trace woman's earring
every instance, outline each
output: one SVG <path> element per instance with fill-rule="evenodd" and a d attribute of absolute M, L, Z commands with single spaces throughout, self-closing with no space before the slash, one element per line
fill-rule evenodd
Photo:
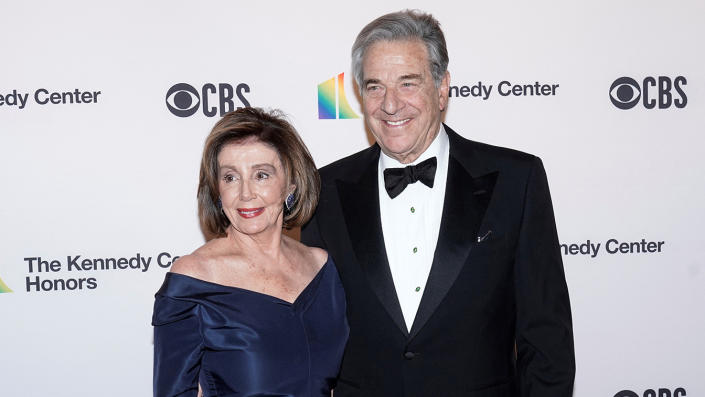
<path fill-rule="evenodd" d="M 222 203 L 220 198 L 218 198 L 216 202 L 216 205 L 219 210 L 222 210 Z"/>
<path fill-rule="evenodd" d="M 288 210 L 286 211 L 291 211 L 293 207 L 295 199 L 294 195 L 295 194 L 291 193 L 286 197 L 285 204 L 285 208 Z"/>

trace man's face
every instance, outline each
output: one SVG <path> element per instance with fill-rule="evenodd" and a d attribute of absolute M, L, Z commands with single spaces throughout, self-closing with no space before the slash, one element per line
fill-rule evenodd
<path fill-rule="evenodd" d="M 439 87 L 435 87 L 429 64 L 426 46 L 420 40 L 413 41 L 381 41 L 374 44 L 368 49 L 363 59 L 363 79 L 362 88 L 363 110 L 366 122 L 384 153 L 402 163 L 410 163 L 417 159 L 433 141 L 440 127 L 441 113 L 447 105 L 450 74 L 446 73 Z"/>

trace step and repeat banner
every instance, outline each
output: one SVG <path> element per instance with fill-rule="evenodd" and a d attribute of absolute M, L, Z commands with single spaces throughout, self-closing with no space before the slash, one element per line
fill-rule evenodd
<path fill-rule="evenodd" d="M 0 116 L 0 393 L 4 396 L 151 396 L 153 296 L 173 261 L 204 243 L 196 213 L 197 176 L 203 142 L 211 127 L 223 113 L 245 106 L 283 109 L 300 132 L 320 167 L 372 144 L 350 76 L 349 50 L 360 28 L 379 15 L 408 7 L 433 12 L 444 28 L 450 55 L 451 91 L 446 123 L 465 137 L 536 154 L 543 159 L 550 181 L 574 319 L 577 370 L 575 397 L 668 397 L 705 396 L 704 364 L 705 350 L 705 71 L 705 3 L 698 1 L 469 2 L 389 1 L 328 2 L 126 1 L 102 4 L 88 1 L 5 2 L 1 7 Z"/>

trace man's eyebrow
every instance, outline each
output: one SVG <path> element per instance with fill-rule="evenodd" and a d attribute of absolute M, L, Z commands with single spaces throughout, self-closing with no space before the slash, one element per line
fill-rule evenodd
<path fill-rule="evenodd" d="M 378 79 L 367 79 L 363 81 L 363 86 L 365 86 L 369 84 L 375 84 L 380 83 L 380 80 Z"/>
<path fill-rule="evenodd" d="M 408 75 L 403 75 L 399 77 L 399 80 L 407 80 L 416 79 L 420 80 L 422 79 L 422 75 L 420 74 L 406 74 Z"/>

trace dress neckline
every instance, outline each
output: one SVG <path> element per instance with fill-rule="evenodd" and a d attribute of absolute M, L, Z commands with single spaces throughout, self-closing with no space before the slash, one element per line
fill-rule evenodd
<path fill-rule="evenodd" d="M 296 306 L 304 298 L 310 294 L 312 290 L 314 290 L 325 269 L 330 266 L 331 258 L 329 254 L 325 262 L 313 277 L 292 302 L 276 296 L 253 290 L 240 287 L 232 286 L 209 281 L 180 273 L 166 272 L 166 278 L 174 278 L 181 279 L 212 286 L 228 290 L 232 290 L 234 292 L 243 293 L 255 296 L 260 296 L 291 307 Z"/>

